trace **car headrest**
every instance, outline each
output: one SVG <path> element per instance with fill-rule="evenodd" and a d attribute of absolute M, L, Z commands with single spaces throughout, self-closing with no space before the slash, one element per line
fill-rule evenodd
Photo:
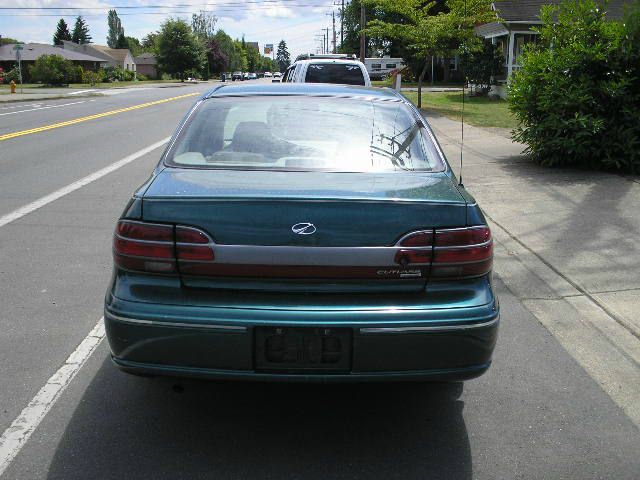
<path fill-rule="evenodd" d="M 270 128 L 265 122 L 248 121 L 246 122 L 240 122 L 236 127 L 230 147 L 230 149 L 234 151 L 256 153 L 263 153 L 268 152 L 273 141 L 273 137 Z"/>

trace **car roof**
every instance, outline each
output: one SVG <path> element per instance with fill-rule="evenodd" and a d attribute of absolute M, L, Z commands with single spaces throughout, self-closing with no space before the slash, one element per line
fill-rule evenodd
<path fill-rule="evenodd" d="M 307 59 L 299 60 L 295 61 L 293 65 L 302 64 L 308 64 L 333 63 L 344 64 L 365 65 L 358 60 L 350 58 L 311 58 Z"/>
<path fill-rule="evenodd" d="M 276 84 L 260 84 L 242 85 L 226 84 L 217 86 L 205 94 L 203 98 L 231 96 L 288 95 L 342 97 L 365 97 L 370 99 L 385 100 L 405 100 L 398 93 L 389 88 L 370 87 L 346 85 L 317 83 L 278 83 Z"/>

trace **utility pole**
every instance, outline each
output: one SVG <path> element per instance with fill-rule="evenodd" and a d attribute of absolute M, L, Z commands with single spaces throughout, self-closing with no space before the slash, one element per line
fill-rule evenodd
<path fill-rule="evenodd" d="M 332 12 L 332 18 L 333 38 L 333 53 L 335 54 L 337 53 L 336 40 L 335 18 L 335 12 Z"/>
<path fill-rule="evenodd" d="M 341 29 L 340 33 L 341 47 L 342 49 L 344 38 L 344 0 L 342 0 L 341 11 Z"/>
<path fill-rule="evenodd" d="M 366 19 L 364 3 L 361 2 L 360 29 L 361 27 L 360 44 L 360 60 L 363 64 L 365 62 L 366 50 L 366 40 L 364 30 L 366 27 Z"/>
<path fill-rule="evenodd" d="M 316 35 L 315 37 L 316 41 L 321 41 L 321 46 L 320 53 L 324 54 L 325 53 L 324 49 L 325 43 L 325 38 L 324 33 L 323 31 L 322 35 Z"/>
<path fill-rule="evenodd" d="M 329 46 L 329 27 L 322 29 L 324 33 L 325 32 L 326 32 L 325 41 L 325 53 L 330 53 Z"/>

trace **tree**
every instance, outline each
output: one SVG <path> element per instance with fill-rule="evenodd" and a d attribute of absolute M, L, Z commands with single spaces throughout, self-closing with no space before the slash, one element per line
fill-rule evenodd
<path fill-rule="evenodd" d="M 158 34 L 157 32 L 152 32 L 143 37 L 141 44 L 142 50 L 144 52 L 149 52 L 154 53 L 156 49 L 156 42 Z"/>
<path fill-rule="evenodd" d="M 1 38 L 0 39 L 0 46 L 10 44 L 23 43 L 13 38 L 7 37 L 3 37 Z"/>
<path fill-rule="evenodd" d="M 121 24 L 121 21 L 118 16 L 116 10 L 109 10 L 108 15 L 108 28 L 107 45 L 111 48 L 126 48 L 126 46 L 123 47 L 118 45 L 126 44 L 126 40 L 124 38 L 124 30 Z"/>
<path fill-rule="evenodd" d="M 171 75 L 177 76 L 183 81 L 188 72 L 194 70 L 200 71 L 205 60 L 204 50 L 200 42 L 193 33 L 191 27 L 184 20 L 170 18 L 161 25 L 161 29 L 157 38 L 157 60 L 159 69 Z"/>
<path fill-rule="evenodd" d="M 42 55 L 34 62 L 29 71 L 30 76 L 32 81 L 55 85 L 69 83 L 82 79 L 82 68 L 74 65 L 71 61 L 66 59 L 60 55 Z"/>
<path fill-rule="evenodd" d="M 497 17 L 491 6 L 492 0 L 446 0 L 443 10 L 439 11 L 440 5 L 435 1 L 413 0 L 366 0 L 366 4 L 392 15 L 393 21 L 373 19 L 365 30 L 365 33 L 374 37 L 395 39 L 406 42 L 416 57 L 424 59 L 422 68 L 418 80 L 418 107 L 421 107 L 421 87 L 428 65 L 427 59 L 433 56 L 445 56 L 462 45 L 478 42 L 474 29 L 475 25 L 489 22 Z"/>
<path fill-rule="evenodd" d="M 276 61 L 277 61 L 280 72 L 284 73 L 291 63 L 290 56 L 285 40 L 281 40 L 278 45 L 276 56 Z"/>
<path fill-rule="evenodd" d="M 236 54 L 233 39 L 220 28 L 208 44 L 208 58 L 211 71 L 215 73 L 222 73 L 227 71 L 230 69 L 232 60 Z"/>
<path fill-rule="evenodd" d="M 216 16 L 210 13 L 201 10 L 199 14 L 192 14 L 191 26 L 194 34 L 199 38 L 205 42 L 211 40 L 215 34 L 215 26 L 218 20 Z"/>
<path fill-rule="evenodd" d="M 129 49 L 134 57 L 139 55 L 144 52 L 140 42 L 137 38 L 128 36 L 125 36 L 126 43 L 126 47 L 123 47 Z"/>
<path fill-rule="evenodd" d="M 82 16 L 78 16 L 76 19 L 73 31 L 71 36 L 71 40 L 75 43 L 80 44 L 86 44 L 91 42 L 92 38 L 89 34 L 89 29 L 85 21 Z"/>
<path fill-rule="evenodd" d="M 63 45 L 63 40 L 71 41 L 72 39 L 71 35 L 69 31 L 68 26 L 64 19 L 61 18 L 58 22 L 56 31 L 53 37 L 53 45 Z"/>
<path fill-rule="evenodd" d="M 127 39 L 128 38 L 122 32 L 118 37 L 115 48 L 118 49 L 127 49 L 129 45 Z"/>

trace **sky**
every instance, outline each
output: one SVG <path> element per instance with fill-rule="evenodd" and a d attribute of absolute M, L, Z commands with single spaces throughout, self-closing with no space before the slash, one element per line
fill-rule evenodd
<path fill-rule="evenodd" d="M 191 14 L 204 10 L 214 14 L 218 19 L 216 29 L 221 28 L 235 39 L 244 36 L 246 41 L 257 41 L 262 52 L 265 44 L 273 44 L 277 48 L 278 41 L 285 39 L 292 58 L 301 53 L 316 52 L 320 47 L 323 29 L 328 27 L 330 38 L 332 23 L 331 11 L 335 11 L 337 36 L 339 40 L 338 7 L 333 5 L 337 0 L 172 0 L 47 0 L 11 0 L 0 4 L 0 35 L 26 42 L 51 43 L 59 19 L 64 17 L 71 31 L 76 15 L 82 15 L 88 24 L 93 43 L 106 45 L 107 28 L 107 13 L 110 8 L 116 8 L 126 35 L 142 39 L 146 34 L 158 30 L 162 22 L 169 17 L 179 17 L 190 21 Z M 20 9 L 8 9 L 16 6 Z"/>

